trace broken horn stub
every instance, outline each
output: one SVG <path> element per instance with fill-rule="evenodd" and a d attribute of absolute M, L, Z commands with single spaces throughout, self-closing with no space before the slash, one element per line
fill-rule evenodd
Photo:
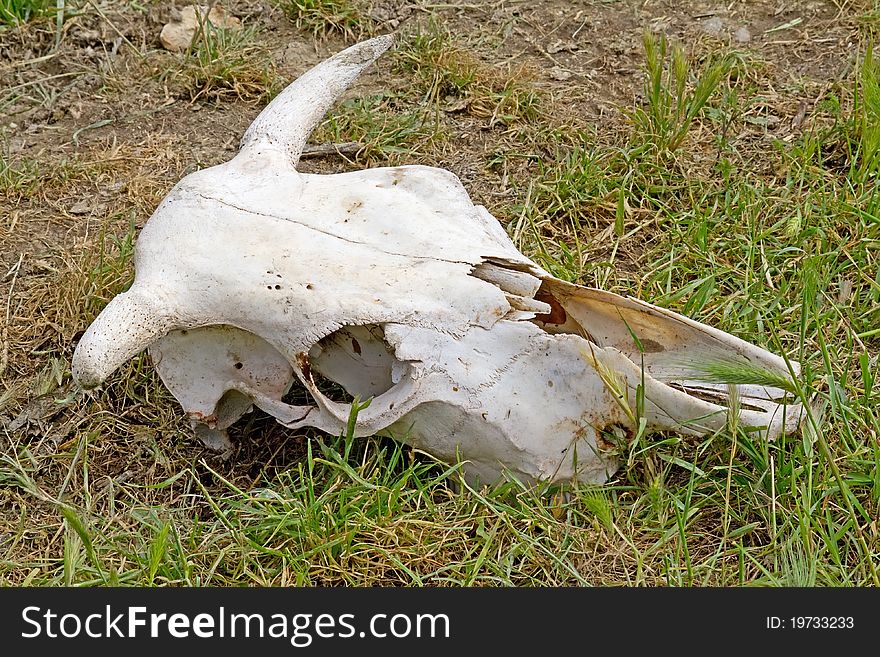
<path fill-rule="evenodd" d="M 99 385 L 122 364 L 149 346 L 168 332 L 175 324 L 174 318 L 165 312 L 160 302 L 134 285 L 129 291 L 118 295 L 112 299 L 81 337 L 72 360 L 72 373 L 74 381 L 84 388 L 93 388 Z"/>
<path fill-rule="evenodd" d="M 466 460 L 465 476 L 488 484 L 510 473 L 524 480 L 604 482 L 617 468 L 612 443 L 631 439 L 639 427 L 701 436 L 722 429 L 735 408 L 740 422 L 769 439 L 796 428 L 804 414 L 786 390 L 763 385 L 729 386 L 700 377 L 701 362 L 734 362 L 770 372 L 775 382 L 797 368 L 765 350 L 677 314 L 640 301 L 559 281 L 518 251 L 496 219 L 484 207 L 474 205 L 458 177 L 443 169 L 421 166 L 377 168 L 330 175 L 300 174 L 294 167 L 310 132 L 333 102 L 394 40 L 387 36 L 360 43 L 315 66 L 268 104 L 244 135 L 241 152 L 232 161 L 191 174 L 171 190 L 139 234 L 135 249 L 136 279 L 131 289 L 113 299 L 84 334 L 73 357 L 73 379 L 86 388 L 98 385 L 126 360 L 147 347 L 162 381 L 194 422 L 195 433 L 207 443 L 229 447 L 224 430 L 255 406 L 290 428 L 312 427 L 331 433 L 346 431 L 354 396 L 372 402 L 357 415 L 354 436 L 386 432 L 443 460 Z M 294 403 L 287 397 L 294 385 L 308 396 L 306 403 Z"/>

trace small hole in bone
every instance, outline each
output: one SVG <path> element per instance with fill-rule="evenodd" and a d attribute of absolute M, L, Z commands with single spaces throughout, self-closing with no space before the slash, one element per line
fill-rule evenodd
<path fill-rule="evenodd" d="M 272 290 L 274 288 L 270 285 L 268 285 L 267 288 L 268 290 Z"/>
<path fill-rule="evenodd" d="M 243 363 L 241 362 L 237 362 L 234 364 L 234 368 L 237 370 L 239 370 L 243 368 Z"/>
<path fill-rule="evenodd" d="M 280 290 L 281 288 L 281 286 L 277 284 L 274 287 L 275 290 Z"/>
<path fill-rule="evenodd" d="M 306 289 L 311 290 L 312 290 L 314 286 L 310 283 L 308 284 L 306 284 Z"/>

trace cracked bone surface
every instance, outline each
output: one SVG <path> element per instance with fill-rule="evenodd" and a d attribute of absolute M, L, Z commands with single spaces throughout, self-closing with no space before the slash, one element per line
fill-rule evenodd
<path fill-rule="evenodd" d="M 724 427 L 731 412 L 739 412 L 739 423 L 770 439 L 797 428 L 802 411 L 781 389 L 756 385 L 731 386 L 704 382 L 704 363 L 720 362 L 769 371 L 782 379 L 797 371 L 797 365 L 728 334 L 644 302 L 559 281 L 519 252 L 487 209 L 473 204 L 458 178 L 446 170 L 421 166 L 380 168 L 330 175 L 301 174 L 295 169 L 306 139 L 334 101 L 393 41 L 380 36 L 347 49 L 303 74 L 265 108 L 245 133 L 239 154 L 228 162 L 186 176 L 171 190 L 141 231 L 135 249 L 136 278 L 130 290 L 113 298 L 84 334 L 72 359 L 74 378 L 85 388 L 99 385 L 126 360 L 147 348 L 163 381 L 189 415 L 199 436 L 216 448 L 228 445 L 225 430 L 255 405 L 290 428 L 313 427 L 336 435 L 346 430 L 351 404 L 329 398 L 320 387 L 325 380 L 371 403 L 357 415 L 355 435 L 388 434 L 448 462 L 463 461 L 463 473 L 471 480 L 490 484 L 508 472 L 528 483 L 537 480 L 603 482 L 616 470 L 615 450 L 640 429 L 704 435 Z M 312 402 L 294 406 L 286 400 L 291 387 L 305 387 Z"/>

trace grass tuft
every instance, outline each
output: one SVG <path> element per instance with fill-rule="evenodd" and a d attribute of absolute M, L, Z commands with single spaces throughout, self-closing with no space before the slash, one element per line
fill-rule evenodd
<path fill-rule="evenodd" d="M 688 372 L 688 377 L 696 381 L 701 381 L 731 385 L 751 385 L 775 387 L 795 395 L 799 394 L 799 389 L 789 376 L 757 366 L 748 362 L 731 358 L 726 360 L 722 359 L 711 361 L 696 362 L 688 361 L 685 366 Z"/>
<path fill-rule="evenodd" d="M 643 40 L 646 62 L 645 107 L 636 109 L 633 114 L 634 127 L 651 137 L 647 142 L 655 146 L 661 156 L 675 151 L 682 145 L 694 121 L 706 107 L 708 102 L 732 69 L 734 60 L 728 57 L 707 66 L 692 83 L 689 61 L 681 46 L 677 44 L 669 45 L 664 34 L 658 39 L 651 31 L 646 31 Z"/>
<path fill-rule="evenodd" d="M 856 168 L 855 175 L 859 181 L 876 180 L 880 171 L 880 61 L 875 61 L 872 44 L 867 50 L 859 68 L 858 86 L 855 96 L 854 118 L 857 143 L 855 156 Z"/>
<path fill-rule="evenodd" d="M 55 11 L 56 3 L 54 0 L 0 0 L 0 30 L 4 25 L 15 26 L 20 25 L 31 20 L 51 15 Z"/>
<path fill-rule="evenodd" d="M 537 119 L 545 102 L 543 95 L 530 81 L 531 73 L 524 67 L 503 68 L 488 66 L 480 61 L 436 21 L 432 21 L 427 28 L 418 30 L 406 37 L 394 53 L 398 67 L 417 80 L 423 94 L 422 103 L 435 106 L 444 111 L 452 113 L 462 111 L 477 118 L 487 120 L 489 127 L 497 125 L 505 126 Z"/>
<path fill-rule="evenodd" d="M 232 28 L 216 27 L 206 17 L 204 22 L 197 31 L 190 46 L 182 56 L 178 68 L 160 73 L 161 78 L 171 78 L 194 101 L 204 97 L 215 100 L 231 96 L 245 101 L 264 101 L 274 95 L 280 87 L 271 58 L 258 40 L 259 34 L 256 28 L 248 26 Z"/>
<path fill-rule="evenodd" d="M 401 106 L 393 95 L 379 94 L 346 101 L 332 111 L 312 136 L 312 141 L 319 143 L 338 143 L 355 142 L 362 145 L 355 158 L 367 165 L 377 161 L 392 163 L 410 161 L 414 153 L 423 152 L 436 142 L 443 139 L 443 130 L 432 115 L 417 108 L 408 109 Z"/>
<path fill-rule="evenodd" d="M 360 38 L 370 33 L 372 23 L 361 4 L 355 0 L 275 0 L 297 28 L 310 31 L 317 36 L 327 36 L 334 33 L 342 35 L 349 39 Z"/>

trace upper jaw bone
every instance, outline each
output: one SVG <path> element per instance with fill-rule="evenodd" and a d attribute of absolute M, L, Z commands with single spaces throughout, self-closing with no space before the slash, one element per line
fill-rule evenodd
<path fill-rule="evenodd" d="M 74 379 L 84 387 L 96 387 L 127 359 L 148 347 L 162 380 L 198 425 L 220 433 L 255 405 L 287 425 L 363 435 L 384 431 L 446 460 L 465 459 L 464 474 L 487 482 L 511 472 L 522 479 L 604 481 L 617 467 L 612 443 L 641 431 L 674 430 L 696 436 L 717 431 L 730 421 L 729 393 L 737 397 L 738 421 L 772 439 L 799 426 L 803 410 L 781 390 L 757 385 L 730 386 L 707 383 L 697 375 L 703 362 L 726 361 L 766 370 L 781 378 L 797 374 L 797 365 L 728 334 L 650 304 L 559 281 L 520 253 L 484 207 L 474 205 L 457 177 L 445 170 L 419 166 L 372 169 L 332 175 L 306 175 L 295 168 L 308 136 L 334 101 L 393 41 L 380 36 L 354 46 L 315 66 L 273 100 L 246 131 L 240 151 L 231 161 L 187 176 L 163 200 L 138 237 L 133 288 L 112 300 L 83 335 L 72 360 Z M 351 396 L 372 401 L 354 417 L 351 403 L 329 397 L 320 386 L 327 378 Z M 285 395 L 298 387 L 308 391 L 311 403 L 290 403 Z"/>

